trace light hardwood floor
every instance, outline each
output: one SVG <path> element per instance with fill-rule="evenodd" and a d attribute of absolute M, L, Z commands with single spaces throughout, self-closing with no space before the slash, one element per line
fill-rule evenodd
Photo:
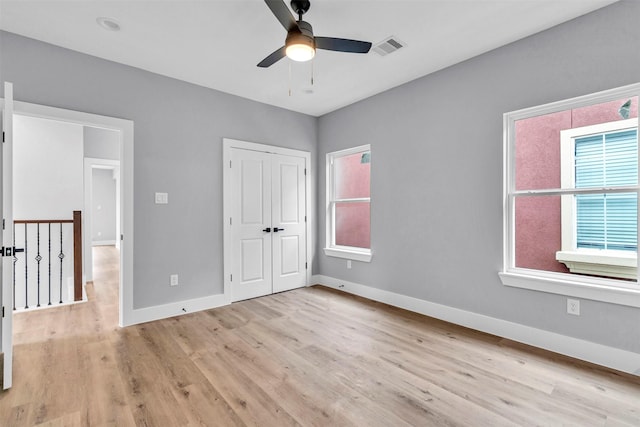
<path fill-rule="evenodd" d="M 640 379 L 380 304 L 317 286 L 238 303 L 226 307 L 121 329 L 117 328 L 117 252 L 106 246 L 95 251 L 99 261 L 94 284 L 87 287 L 89 303 L 15 315 L 14 387 L 0 394 L 0 426 L 104 426 L 231 426 L 240 425 L 275 426 L 427 426 L 456 425 L 479 426 L 525 425 L 640 426 Z"/>

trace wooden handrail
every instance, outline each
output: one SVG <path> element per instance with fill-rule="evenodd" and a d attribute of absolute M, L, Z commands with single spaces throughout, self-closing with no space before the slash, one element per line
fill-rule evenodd
<path fill-rule="evenodd" d="M 19 224 L 29 224 L 48 223 L 73 223 L 74 221 L 73 219 L 69 220 L 65 220 L 55 219 L 53 220 L 14 220 L 14 223 Z"/>

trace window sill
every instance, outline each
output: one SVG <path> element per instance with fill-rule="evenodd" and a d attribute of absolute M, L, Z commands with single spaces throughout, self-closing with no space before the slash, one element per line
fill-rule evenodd
<path fill-rule="evenodd" d="M 555 273 L 547 273 L 531 270 L 518 269 L 520 270 L 498 273 L 503 285 L 513 287 L 586 299 L 633 307 L 640 308 L 640 286 L 634 283 L 624 284 L 614 279 L 608 279 L 585 277 L 577 280 L 569 274 Z"/>
<path fill-rule="evenodd" d="M 344 249 L 332 248 L 324 248 L 324 253 L 328 256 L 341 258 L 359 261 L 366 262 L 370 262 L 372 258 L 372 252 L 369 250 Z"/>
<path fill-rule="evenodd" d="M 572 273 L 586 274 L 590 275 L 628 279 L 637 279 L 637 256 L 636 252 L 622 251 L 581 249 L 573 251 L 558 251 L 555 258 L 566 265 Z"/>

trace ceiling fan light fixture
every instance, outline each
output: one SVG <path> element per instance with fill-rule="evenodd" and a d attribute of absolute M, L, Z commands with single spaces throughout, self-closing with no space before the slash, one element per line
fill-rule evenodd
<path fill-rule="evenodd" d="M 291 7 L 298 15 L 297 21 L 283 0 L 264 0 L 270 10 L 287 32 L 285 45 L 273 52 L 256 65 L 263 68 L 269 67 L 286 56 L 292 60 L 302 62 L 311 60 L 315 55 L 317 49 L 332 51 L 352 53 L 368 53 L 372 43 L 363 41 L 330 37 L 314 37 L 312 25 L 302 19 L 304 13 L 308 11 L 310 4 L 310 0 L 291 0 Z"/>
<path fill-rule="evenodd" d="M 286 56 L 295 61 L 300 62 L 310 61 L 315 55 L 315 43 L 313 38 L 301 33 L 292 33 L 287 37 L 286 44 Z"/>

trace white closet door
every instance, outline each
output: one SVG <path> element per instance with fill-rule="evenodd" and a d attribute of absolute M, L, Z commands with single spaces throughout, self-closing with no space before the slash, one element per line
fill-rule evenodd
<path fill-rule="evenodd" d="M 279 292 L 301 287 L 306 284 L 306 267 L 305 180 L 305 158 L 273 154 L 272 159 L 272 219 L 273 275 L 273 292 Z"/>
<path fill-rule="evenodd" d="M 231 158 L 231 186 L 233 193 L 233 201 L 231 222 L 232 238 L 232 300 L 236 301 L 272 294 L 272 277 L 271 206 L 272 186 L 271 155 L 266 153 L 233 148 Z"/>

